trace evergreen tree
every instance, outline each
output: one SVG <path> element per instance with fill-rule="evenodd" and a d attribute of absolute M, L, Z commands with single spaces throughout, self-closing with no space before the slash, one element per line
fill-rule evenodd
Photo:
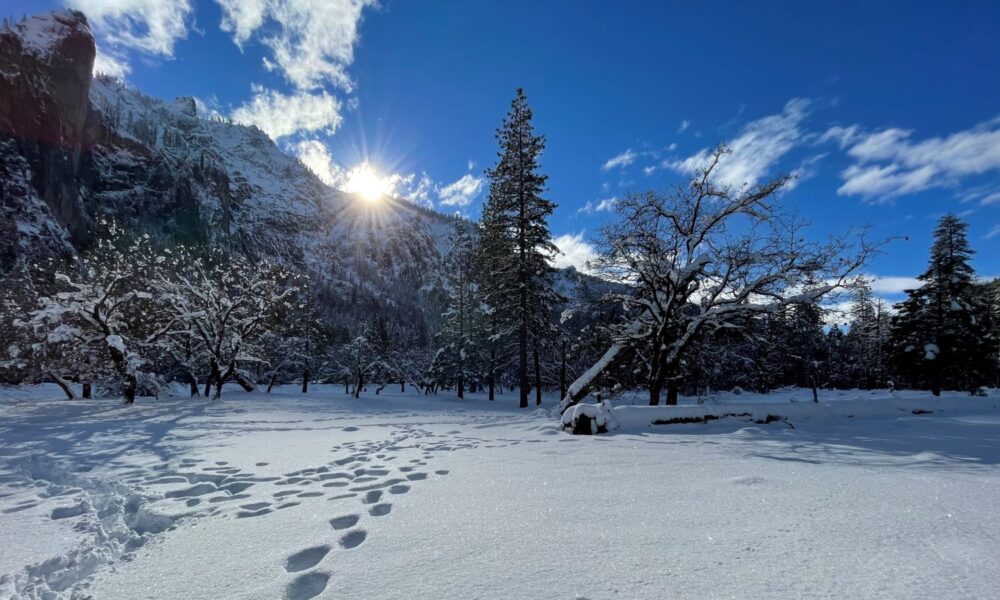
<path fill-rule="evenodd" d="M 452 247 L 446 258 L 447 280 L 449 303 L 443 317 L 443 326 L 438 335 L 442 350 L 437 356 L 437 364 L 447 378 L 455 383 L 457 396 L 464 399 L 466 385 L 475 380 L 478 364 L 475 337 L 482 316 L 477 297 L 477 287 L 474 281 L 474 260 L 476 249 L 472 236 L 464 223 L 456 222 L 453 226 L 451 239 Z"/>
<path fill-rule="evenodd" d="M 938 396 L 942 388 L 973 390 L 987 382 L 994 368 L 992 355 L 995 348 L 989 326 L 987 310 L 977 289 L 970 261 L 973 253 L 966 236 L 967 225 L 953 215 L 944 215 L 936 228 L 928 269 L 918 279 L 923 282 L 920 288 L 907 291 L 908 298 L 897 306 L 898 314 L 893 320 L 893 338 L 896 364 L 910 385 L 929 388 Z"/>
<path fill-rule="evenodd" d="M 850 328 L 846 336 L 846 343 L 851 352 L 848 354 L 850 386 L 871 389 L 883 386 L 887 378 L 886 351 L 889 329 L 889 316 L 883 301 L 873 297 L 870 285 L 866 279 L 860 279 L 851 290 L 852 304 Z"/>
<path fill-rule="evenodd" d="M 528 358 L 531 350 L 535 360 L 536 388 L 540 382 L 538 353 L 542 337 L 548 333 L 553 301 L 556 297 L 552 288 L 550 260 L 557 250 L 552 243 L 547 221 L 555 206 L 552 202 L 543 198 L 547 176 L 540 173 L 539 159 L 545 144 L 544 136 L 534 134 L 532 114 L 523 91 L 519 88 L 510 110 L 496 136 L 500 149 L 496 166 L 486 172 L 490 179 L 490 190 L 482 221 L 482 264 L 485 268 L 483 283 L 484 299 L 494 312 L 493 335 L 502 339 L 515 336 L 517 347 L 517 370 L 521 408 L 528 406 L 529 378 Z M 492 357 L 492 368 L 496 368 L 496 357 Z"/>

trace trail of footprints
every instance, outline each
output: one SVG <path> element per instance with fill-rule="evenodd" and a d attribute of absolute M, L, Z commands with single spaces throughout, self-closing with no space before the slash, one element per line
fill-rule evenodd
<path fill-rule="evenodd" d="M 365 516 L 375 518 L 389 515 L 393 508 L 390 498 L 408 493 L 413 483 L 427 479 L 429 473 L 422 470 L 433 452 L 453 448 L 423 448 L 421 443 L 404 445 L 409 438 L 431 437 L 429 432 L 401 425 L 401 431 L 387 441 L 351 442 L 336 446 L 331 450 L 336 453 L 349 452 L 348 456 L 331 461 L 327 466 L 306 469 L 289 474 L 274 485 L 314 485 L 343 492 L 329 496 L 328 501 L 357 497 L 362 510 L 339 515 L 329 519 L 329 525 L 335 533 L 337 548 L 348 552 L 366 542 L 368 531 L 360 526 Z M 288 600 L 305 600 L 317 596 L 325 590 L 330 574 L 318 567 L 334 547 L 329 542 L 298 551 L 285 558 L 285 571 L 295 575 L 286 587 L 285 596 Z M 413 449 L 423 451 L 422 458 L 415 458 L 395 467 L 389 466 L 401 458 L 396 451 Z M 286 491 L 275 492 L 275 497 L 318 495 L 323 493 Z M 447 475 L 449 471 L 442 469 L 434 471 L 437 475 Z M 345 431 L 356 431 L 357 427 L 347 427 Z"/>
<path fill-rule="evenodd" d="M 322 466 L 297 470 L 280 476 L 262 477 L 220 461 L 210 464 L 198 459 L 184 459 L 176 471 L 169 472 L 167 465 L 160 466 L 157 473 L 137 472 L 137 477 L 127 481 L 148 486 L 167 485 L 172 487 L 162 496 L 209 514 L 225 514 L 237 519 L 255 518 L 298 505 L 307 500 L 323 497 L 328 501 L 339 501 L 357 497 L 361 510 L 332 517 L 328 523 L 335 535 L 332 541 L 305 548 L 285 557 L 284 570 L 293 576 L 285 590 L 286 600 L 305 600 L 316 597 L 325 590 L 331 574 L 321 569 L 321 563 L 336 549 L 348 551 L 358 547 L 366 541 L 368 533 L 361 525 L 364 518 L 379 518 L 391 514 L 393 506 L 391 499 L 409 492 L 414 483 L 426 480 L 431 472 L 425 469 L 435 453 L 475 448 L 489 441 L 483 439 L 459 435 L 459 430 L 437 435 L 413 425 L 393 425 L 397 431 L 386 440 L 348 442 L 334 446 L 331 451 L 341 456 Z M 260 484 L 270 484 L 277 488 L 271 495 L 271 500 L 251 500 L 250 488 Z M 400 451 L 417 452 L 419 457 L 403 461 Z M 493 439 L 489 443 L 503 445 L 517 441 Z M 431 471 L 440 476 L 448 475 L 446 468 Z M 357 431 L 359 427 L 349 426 L 343 431 Z M 259 468 L 268 463 L 256 463 Z"/>

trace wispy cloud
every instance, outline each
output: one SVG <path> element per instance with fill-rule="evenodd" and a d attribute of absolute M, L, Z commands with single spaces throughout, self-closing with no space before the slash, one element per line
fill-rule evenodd
<path fill-rule="evenodd" d="M 354 48 L 359 38 L 359 25 L 364 7 L 376 5 L 375 0 L 325 0 L 321 2 L 309 0 L 216 0 L 223 12 L 221 28 L 225 31 L 232 33 L 234 41 L 241 46 L 257 33 L 271 52 L 271 57 L 265 59 L 265 67 L 279 72 L 299 90 L 313 90 L 328 84 L 349 92 L 354 87 L 347 70 L 354 60 Z"/>
<path fill-rule="evenodd" d="M 618 197 L 613 197 L 594 201 L 589 201 L 582 207 L 577 210 L 577 213 L 582 212 L 590 214 L 612 210 L 618 201 Z"/>
<path fill-rule="evenodd" d="M 726 143 L 731 152 L 722 158 L 715 172 L 718 183 L 737 187 L 754 184 L 766 176 L 783 156 L 800 143 L 806 134 L 801 127 L 810 110 L 811 101 L 804 99 L 792 99 L 786 104 L 782 113 L 752 121 L 745 126 L 737 137 Z M 686 174 L 698 173 L 711 157 L 713 148 L 706 148 L 684 160 L 665 161 L 664 166 Z"/>
<path fill-rule="evenodd" d="M 602 167 L 602 170 L 607 171 L 616 168 L 621 168 L 632 164 L 636 159 L 638 155 L 635 151 L 630 148 L 613 157 L 605 162 Z"/>
<path fill-rule="evenodd" d="M 440 204 L 446 206 L 451 206 L 466 207 L 479 195 L 483 187 L 484 179 L 473 175 L 470 173 L 464 175 L 457 180 L 441 188 L 439 194 Z"/>
<path fill-rule="evenodd" d="M 283 137 L 302 132 L 321 132 L 333 134 L 342 122 L 342 106 L 340 100 L 325 92 L 312 93 L 298 92 L 288 95 L 253 85 L 254 96 L 250 101 L 234 110 L 230 116 L 237 122 L 255 125 L 276 140 Z"/>
<path fill-rule="evenodd" d="M 121 55 L 112 54 L 98 45 L 93 68 L 93 72 L 112 76 L 123 80 L 131 71 L 131 65 Z"/>
<path fill-rule="evenodd" d="M 891 128 L 869 133 L 860 133 L 860 127 L 832 128 L 820 139 L 837 140 L 855 162 L 842 171 L 843 183 L 838 190 L 839 195 L 856 195 L 875 202 L 932 188 L 958 185 L 964 177 L 1000 171 L 1000 116 L 965 130 L 945 136 L 914 140 L 912 130 Z M 984 194 L 980 202 L 986 204 L 996 201 L 1000 196 Z"/>
<path fill-rule="evenodd" d="M 682 120 L 677 131 L 677 133 L 682 133 L 687 130 L 690 126 L 691 125 L 690 121 L 686 120 Z"/>
<path fill-rule="evenodd" d="M 566 234 L 556 237 L 553 242 L 559 251 L 552 263 L 558 268 L 573 267 L 582 272 L 591 272 L 590 264 L 597 256 L 597 252 L 593 245 L 584 240 L 585 231 L 574 234 Z"/>
<path fill-rule="evenodd" d="M 991 239 L 995 237 L 1000 236 L 1000 225 L 996 225 L 983 237 L 986 239 Z"/>
<path fill-rule="evenodd" d="M 191 0 L 64 0 L 67 5 L 85 12 L 91 25 L 96 29 L 101 38 L 109 44 L 138 50 L 153 55 L 173 57 L 175 42 L 186 37 L 188 28 L 187 22 L 192 12 Z"/>
<path fill-rule="evenodd" d="M 176 43 L 187 36 L 192 10 L 191 0 L 63 0 L 64 5 L 84 11 L 100 43 L 98 55 L 95 61 L 95 72 L 101 72 L 120 77 L 128 74 L 131 70 L 124 52 L 132 49 L 151 56 L 173 57 Z"/>
<path fill-rule="evenodd" d="M 326 184 L 335 187 L 342 188 L 345 180 L 345 173 L 343 168 L 334 161 L 325 144 L 317 140 L 305 140 L 293 146 L 293 150 L 302 162 Z"/>

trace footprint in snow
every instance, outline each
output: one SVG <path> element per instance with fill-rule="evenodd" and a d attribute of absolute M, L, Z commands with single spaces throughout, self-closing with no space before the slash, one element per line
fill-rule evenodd
<path fill-rule="evenodd" d="M 272 512 L 272 508 L 261 508 L 263 509 L 252 511 L 241 511 L 237 513 L 236 518 L 249 518 L 266 515 Z"/>
<path fill-rule="evenodd" d="M 389 487 L 388 491 L 392 494 L 397 495 L 406 493 L 410 490 L 410 486 L 406 485 L 394 485 Z"/>
<path fill-rule="evenodd" d="M 285 596 L 286 600 L 307 600 L 315 597 L 322 593 L 325 589 L 330 576 L 326 573 L 318 572 L 314 572 L 301 575 L 292 580 L 286 587 Z"/>
<path fill-rule="evenodd" d="M 355 548 L 365 541 L 367 533 L 364 529 L 359 529 L 348 532 L 339 541 L 340 546 L 346 549 L 351 549 Z"/>
<path fill-rule="evenodd" d="M 251 494 L 236 494 L 229 496 L 214 496 L 208 499 L 208 502 L 213 503 L 217 503 L 243 499 L 251 497 Z"/>
<path fill-rule="evenodd" d="M 407 480 L 414 481 L 423 480 L 427 478 L 427 473 L 419 472 L 411 473 L 406 476 Z"/>
<path fill-rule="evenodd" d="M 341 430 L 347 432 L 352 432 L 360 430 L 359 429 L 359 428 L 355 426 L 350 426 L 342 428 L 344 429 Z"/>
<path fill-rule="evenodd" d="M 330 523 L 333 529 L 338 530 L 347 529 L 357 524 L 360 518 L 360 515 L 354 514 L 348 514 L 331 519 Z"/>
<path fill-rule="evenodd" d="M 445 469 L 440 469 L 442 470 L 437 470 L 436 469 L 435 474 L 440 475 L 448 475 L 450 471 Z"/>
<path fill-rule="evenodd" d="M 309 569 L 317 565 L 331 550 L 331 546 L 327 545 L 320 545 L 299 551 L 291 555 L 286 558 L 285 570 L 288 572 L 297 572 Z"/>
<path fill-rule="evenodd" d="M 362 503 L 367 504 L 373 504 L 377 503 L 380 499 L 383 493 L 381 490 L 373 490 L 366 493 Z"/>
<path fill-rule="evenodd" d="M 376 517 L 384 516 L 390 513 L 392 505 L 389 503 L 382 503 L 372 506 L 369 510 L 369 514 Z"/>
<path fill-rule="evenodd" d="M 50 518 L 53 520 L 58 520 L 78 516 L 84 514 L 88 508 L 87 504 L 82 502 L 72 506 L 55 508 L 52 512 Z"/>

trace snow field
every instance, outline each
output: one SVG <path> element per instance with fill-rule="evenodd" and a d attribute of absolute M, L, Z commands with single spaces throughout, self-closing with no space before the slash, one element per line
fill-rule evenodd
<path fill-rule="evenodd" d="M 476 394 L 466 400 L 391 393 L 350 398 L 337 389 L 319 386 L 304 398 L 288 386 L 270 395 L 228 391 L 221 403 L 197 399 L 142 399 L 132 408 L 101 400 L 66 402 L 50 391 L 4 391 L 0 407 L 0 598 L 333 598 L 564 598 L 865 597 L 986 598 L 1000 588 L 1000 418 L 995 410 L 975 410 L 945 397 L 936 413 L 873 409 L 870 416 L 850 419 L 821 412 L 794 424 L 751 425 L 731 419 L 702 424 L 651 426 L 629 420 L 641 407 L 616 407 L 621 428 L 599 436 L 569 436 L 546 411 L 519 412 L 510 394 L 491 404 Z M 859 400 L 857 391 L 841 401 L 887 404 L 885 395 Z M 737 398 L 741 412 L 756 399 L 745 393 Z M 898 402 L 936 402 L 918 394 Z M 788 408 L 775 397 L 769 398 L 772 410 Z"/>

